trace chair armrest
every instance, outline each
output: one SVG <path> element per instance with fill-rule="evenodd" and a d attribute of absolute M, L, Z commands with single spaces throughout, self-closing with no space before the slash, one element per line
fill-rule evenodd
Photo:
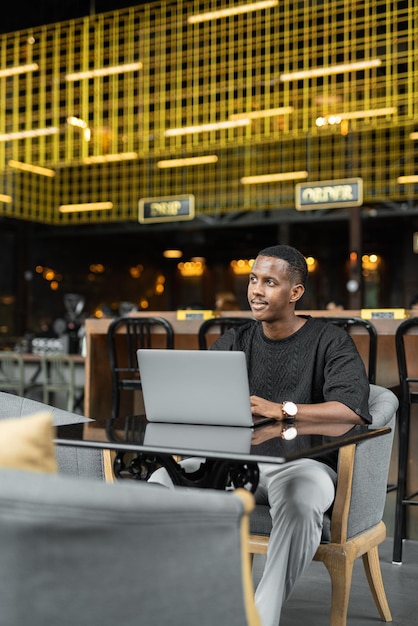
<path fill-rule="evenodd" d="M 252 578 L 252 559 L 248 547 L 250 532 L 250 514 L 255 508 L 255 500 L 253 495 L 243 488 L 239 488 L 233 492 L 241 501 L 244 508 L 244 512 L 241 521 L 241 526 L 240 530 L 241 538 L 241 547 L 242 569 L 243 581 L 244 603 L 249 626 L 261 626 L 261 622 L 254 603 L 254 590 Z"/>
<path fill-rule="evenodd" d="M 338 476 L 336 492 L 331 519 L 331 543 L 343 543 L 347 540 L 348 522 L 351 500 L 353 480 L 354 462 L 356 450 L 356 444 L 342 447 L 339 451 L 339 455 Z"/>

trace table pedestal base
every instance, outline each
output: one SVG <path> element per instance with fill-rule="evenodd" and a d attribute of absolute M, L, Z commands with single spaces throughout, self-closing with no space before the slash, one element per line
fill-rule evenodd
<path fill-rule="evenodd" d="M 170 455 L 164 455 L 149 453 L 137 453 L 132 457 L 132 453 L 118 452 L 114 461 L 114 472 L 117 478 L 132 478 L 138 480 L 148 480 L 152 473 L 160 467 L 165 467 L 174 485 L 198 488 L 209 488 L 223 490 L 230 488 L 245 488 L 254 494 L 259 480 L 259 472 L 257 463 L 220 459 L 203 459 L 199 468 L 193 472 L 186 472 L 179 462 Z"/>

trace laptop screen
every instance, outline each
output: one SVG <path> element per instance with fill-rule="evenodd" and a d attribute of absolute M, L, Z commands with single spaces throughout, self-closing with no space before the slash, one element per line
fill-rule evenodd
<path fill-rule="evenodd" d="M 154 349 L 139 349 L 137 353 L 146 417 L 150 422 L 163 422 L 239 426 L 253 426 L 250 404 L 248 378 L 245 353 L 238 351 L 178 350 Z"/>

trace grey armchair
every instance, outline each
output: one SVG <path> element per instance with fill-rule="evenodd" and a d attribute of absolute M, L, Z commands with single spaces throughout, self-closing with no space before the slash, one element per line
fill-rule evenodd
<path fill-rule="evenodd" d="M 382 579 L 378 551 L 378 545 L 383 542 L 386 536 L 386 528 L 382 519 L 386 498 L 387 479 L 390 461 L 398 402 L 397 397 L 390 390 L 374 385 L 370 385 L 369 409 L 373 418 L 373 427 L 378 428 L 386 426 L 391 428 L 392 433 L 353 445 L 341 448 L 339 454 L 338 480 L 335 500 L 331 517 L 325 515 L 322 540 L 313 560 L 324 562 L 331 577 L 332 591 L 330 622 L 331 626 L 346 626 L 347 614 L 354 561 L 361 556 L 372 595 L 382 620 L 391 621 L 391 614 L 387 601 Z M 268 505 L 257 505 L 250 522 L 250 533 L 249 550 L 251 554 L 266 554 L 271 525 Z"/>
<path fill-rule="evenodd" d="M 161 626 L 165 625 L 178 626 L 261 626 L 254 603 L 249 556 L 247 550 L 249 513 L 254 504 L 252 495 L 242 489 L 232 493 L 183 489 L 165 490 L 160 486 L 134 482 L 111 484 L 56 474 L 44 474 L 2 469 L 0 473 L 0 535 L 1 539 L 0 584 L 1 623 L 10 626 L 21 626 L 27 622 L 34 626 L 56 625 L 63 626 Z"/>
<path fill-rule="evenodd" d="M 105 461 L 108 455 L 106 451 L 70 447 L 58 446 L 56 450 L 56 454 L 59 472 L 63 474 L 74 475 L 81 477 L 89 477 L 104 480 L 111 472 L 107 473 Z M 86 422 L 94 421 L 86 417 L 50 406 L 41 402 L 5 392 L 0 392 L 0 420 L 10 418 L 21 418 L 47 409 L 53 416 L 53 422 L 55 426 L 66 425 L 81 425 Z"/>

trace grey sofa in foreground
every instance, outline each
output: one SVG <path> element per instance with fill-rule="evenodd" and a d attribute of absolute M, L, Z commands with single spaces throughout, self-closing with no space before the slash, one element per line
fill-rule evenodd
<path fill-rule="evenodd" d="M 46 410 L 52 413 L 54 426 L 69 425 L 74 425 L 92 421 L 86 417 L 47 405 L 41 402 L 5 392 L 0 392 L 0 419 L 17 418 L 25 417 Z M 72 447 L 56 446 L 56 452 L 57 462 L 60 473 L 82 477 L 96 478 L 101 480 L 105 479 L 104 471 L 103 454 L 100 450 L 87 449 Z"/>
<path fill-rule="evenodd" d="M 184 489 L 166 490 L 160 486 L 128 481 L 109 484 L 71 476 L 0 469 L 0 624 L 6 626 L 110 626 L 117 624 L 127 626 L 261 626 L 254 602 L 247 543 L 248 539 L 248 515 L 254 504 L 252 495 L 247 492 L 235 493 Z"/>

